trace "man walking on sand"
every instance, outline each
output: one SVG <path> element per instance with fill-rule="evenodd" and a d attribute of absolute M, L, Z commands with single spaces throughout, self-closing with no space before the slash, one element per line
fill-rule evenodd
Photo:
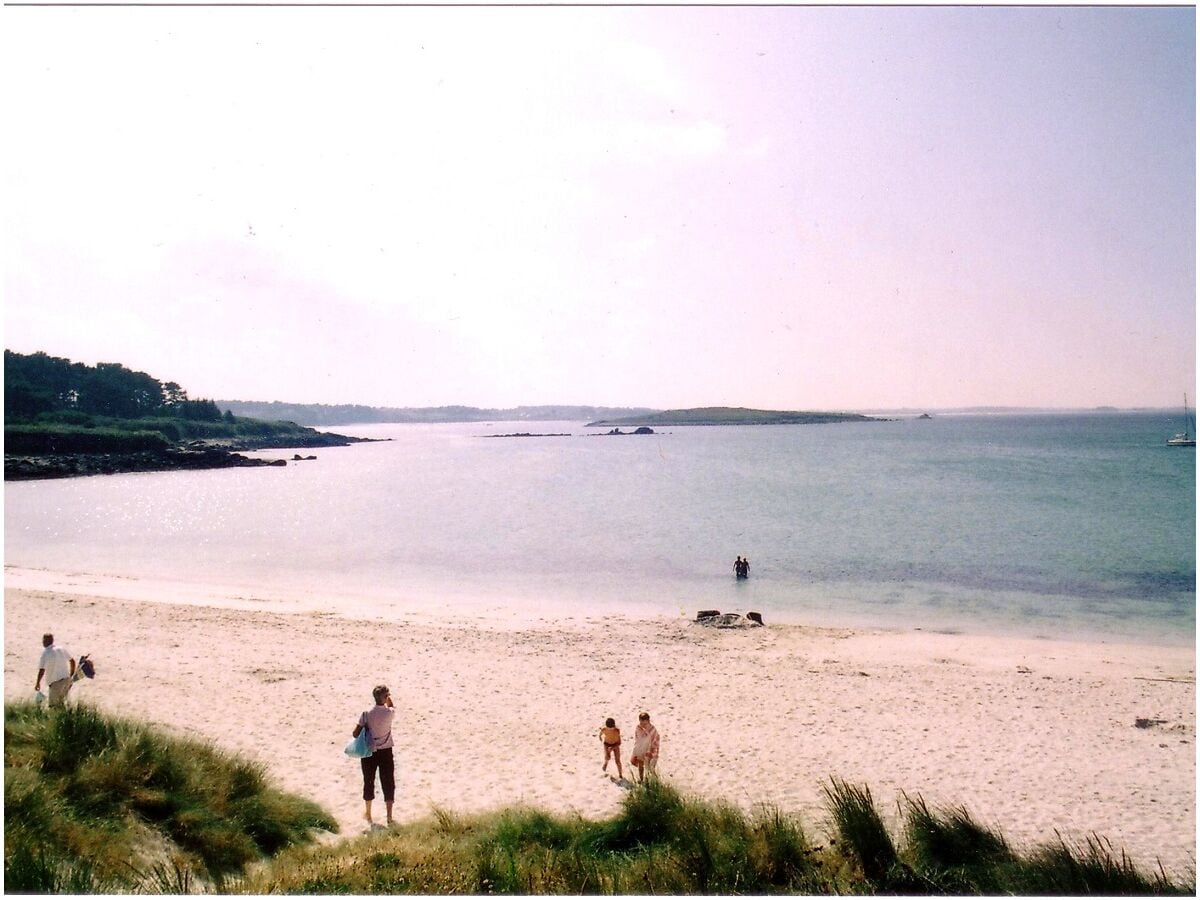
<path fill-rule="evenodd" d="M 43 651 L 40 658 L 37 678 L 34 691 L 40 691 L 43 677 L 47 680 L 50 707 L 61 707 L 65 705 L 76 667 L 75 659 L 63 648 L 58 647 L 54 642 L 54 635 L 46 632 L 43 636 Z"/>

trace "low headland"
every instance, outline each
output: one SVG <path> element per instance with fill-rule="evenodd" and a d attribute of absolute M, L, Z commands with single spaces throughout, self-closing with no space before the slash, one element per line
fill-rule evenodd
<path fill-rule="evenodd" d="M 193 400 L 174 382 L 163 383 L 148 375 L 112 363 L 89 366 L 40 353 L 24 355 L 5 350 L 5 481 L 133 472 L 287 465 L 287 460 L 243 456 L 243 452 L 264 449 L 344 447 L 367 439 L 322 432 L 287 421 L 264 421 L 224 414 L 212 400 Z"/>
<path fill-rule="evenodd" d="M 518 623 L 456 615 L 427 598 L 437 616 L 420 614 L 418 600 L 400 598 L 388 619 L 359 620 L 326 612 L 272 613 L 272 598 L 238 593 L 227 607 L 176 603 L 180 584 L 8 569 L 5 595 L 6 887 L 142 890 L 310 893 L 690 893 L 1115 894 L 1190 893 L 1195 886 L 1195 648 L 782 625 L 742 629 L 708 629 L 686 618 L 556 617 L 549 611 Z M 103 726 L 56 724 L 30 705 L 40 634 L 50 623 L 63 645 L 96 660 L 97 677 L 75 685 L 70 701 L 172 738 L 209 745 L 242 775 L 203 774 L 213 799 L 191 797 L 176 770 L 199 753 L 137 749 L 142 738 L 116 736 L 113 747 L 63 754 L 61 746 L 91 747 L 79 734 Z M 342 754 L 355 720 L 378 682 L 390 684 L 397 707 L 397 828 L 372 831 L 364 828 L 359 765 Z M 639 711 L 649 711 L 662 736 L 661 785 L 632 784 L 626 746 L 623 782 L 602 771 L 598 727 L 612 715 L 630 743 Z M 101 863 L 122 828 L 139 831 L 138 887 Z M 239 861 L 264 854 L 273 861 L 251 867 Z"/>
<path fill-rule="evenodd" d="M 23 354 L 5 350 L 5 481 L 135 472 L 287 465 L 287 460 L 243 455 L 246 451 L 344 446 L 371 439 L 318 431 L 309 425 L 329 423 L 539 421 L 590 418 L 586 427 L 607 427 L 611 435 L 621 435 L 621 426 L 633 426 L 635 434 L 653 433 L 651 426 L 821 424 L 886 420 L 852 413 L 777 411 L 722 407 L 659 411 L 645 409 L 584 406 L 519 407 L 507 410 L 452 406 L 424 409 L 405 409 L 227 401 L 189 398 L 184 388 L 112 362 L 90 366 L 41 353 Z M 492 437 L 532 437 L 565 436 L 517 432 Z M 251 417 L 249 411 L 269 418 Z"/>

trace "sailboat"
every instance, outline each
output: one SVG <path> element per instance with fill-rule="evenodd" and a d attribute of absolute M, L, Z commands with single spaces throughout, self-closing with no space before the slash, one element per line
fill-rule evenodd
<path fill-rule="evenodd" d="M 1183 433 L 1178 433 L 1173 437 L 1167 440 L 1167 444 L 1171 446 L 1190 446 L 1194 447 L 1196 444 L 1194 433 L 1194 428 L 1190 414 L 1188 409 L 1186 392 L 1184 398 L 1184 421 L 1185 429 Z"/>

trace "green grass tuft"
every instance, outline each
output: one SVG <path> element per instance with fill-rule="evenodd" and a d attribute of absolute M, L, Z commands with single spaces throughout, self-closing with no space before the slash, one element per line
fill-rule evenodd
<path fill-rule="evenodd" d="M 46 712 L 28 704 L 5 704 L 5 868 L 7 885 L 43 886 L 92 884 L 93 889 L 172 891 L 204 882 L 211 884 L 244 870 L 248 864 L 289 846 L 310 842 L 313 830 L 337 831 L 335 819 L 308 800 L 283 794 L 268 783 L 261 768 L 202 743 L 169 737 L 151 728 L 105 715 L 83 704 Z"/>
<path fill-rule="evenodd" d="M 869 788 L 856 786 L 832 777 L 828 785 L 822 787 L 831 816 L 836 838 L 840 844 L 850 852 L 861 867 L 864 877 L 872 883 L 882 886 L 888 882 L 890 874 L 900 861 L 893 841 L 874 804 Z"/>
<path fill-rule="evenodd" d="M 817 883 L 820 879 L 815 863 L 813 850 L 810 846 L 800 823 L 786 816 L 776 807 L 760 809 L 752 824 L 754 839 L 751 850 L 755 867 L 762 881 L 772 886 L 782 887 L 787 885 Z"/>
<path fill-rule="evenodd" d="M 907 806 L 905 855 L 915 869 L 942 893 L 996 893 L 1001 891 L 1005 871 L 1009 869 L 1015 857 L 1002 835 L 975 822 L 963 806 L 933 812 L 919 795 L 914 799 L 904 795 L 904 801 Z"/>
<path fill-rule="evenodd" d="M 1094 895 L 1154 895 L 1178 893 L 1179 889 L 1161 871 L 1153 876 L 1147 876 L 1136 867 L 1123 850 L 1117 851 L 1107 839 L 1093 833 L 1082 842 L 1069 842 L 1060 835 L 1058 842 L 1040 847 L 1022 864 L 1015 868 L 1012 888 L 1015 892 L 1033 894 Z M 1188 887 L 1194 893 L 1194 883 Z"/>

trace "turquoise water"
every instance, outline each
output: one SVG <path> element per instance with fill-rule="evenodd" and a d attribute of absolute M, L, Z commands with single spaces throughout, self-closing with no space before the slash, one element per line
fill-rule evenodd
<path fill-rule="evenodd" d="M 255 597 L 302 593 L 316 605 L 383 616 L 408 610 L 484 607 L 554 614 L 756 609 L 769 621 L 895 626 L 1067 637 L 1124 637 L 1173 642 L 1193 640 L 1195 627 L 1195 450 L 1164 445 L 1180 424 L 1168 413 L 1139 414 L 940 416 L 927 420 L 811 426 L 672 428 L 652 437 L 593 437 L 580 423 L 347 427 L 339 430 L 393 441 L 317 452 L 319 460 L 276 469 L 142 474 L 11 484 L 5 489 L 6 563 L 21 566 L 210 583 L 255 590 Z M 483 435 L 518 431 L 571 432 L 571 437 L 485 439 Z M 751 560 L 751 579 L 735 583 L 731 562 L 740 553 Z"/>

